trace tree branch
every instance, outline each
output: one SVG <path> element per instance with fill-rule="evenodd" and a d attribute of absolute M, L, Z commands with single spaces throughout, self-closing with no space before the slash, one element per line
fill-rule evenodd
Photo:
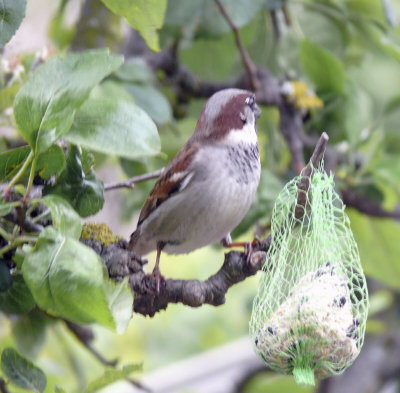
<path fill-rule="evenodd" d="M 364 197 L 356 193 L 348 187 L 341 192 L 344 204 L 348 207 L 353 207 L 357 209 L 357 210 L 370 216 L 378 217 L 383 218 L 390 218 L 400 220 L 400 211 L 387 211 L 382 208 L 377 202 L 371 201 Z"/>
<path fill-rule="evenodd" d="M 106 184 L 104 187 L 104 191 L 108 191 L 117 189 L 122 188 L 126 188 L 133 189 L 135 184 L 139 182 L 142 182 L 150 179 L 157 178 L 160 176 L 164 169 L 164 167 L 153 172 L 148 173 L 136 176 L 131 178 L 124 181 Z"/>
<path fill-rule="evenodd" d="M 229 15 L 226 9 L 221 0 L 215 0 L 215 1 L 221 13 L 224 17 L 229 25 L 234 35 L 236 44 L 240 53 L 243 65 L 245 69 L 250 87 L 254 92 L 258 91 L 258 85 L 256 75 L 257 71 L 256 67 L 250 58 L 241 40 L 238 28 Z"/>
<path fill-rule="evenodd" d="M 194 280 L 182 280 L 166 279 L 161 282 L 159 294 L 156 290 L 156 282 L 153 276 L 144 272 L 143 267 L 146 262 L 135 255 L 132 251 L 128 250 L 128 244 L 124 239 L 116 243 L 112 243 L 107 247 L 102 245 L 99 240 L 90 239 L 80 240 L 95 250 L 104 260 L 108 269 L 110 277 L 119 280 L 129 276 L 129 284 L 134 294 L 134 311 L 141 314 L 152 316 L 157 312 L 167 308 L 169 303 L 180 303 L 193 307 L 198 307 L 204 304 L 217 306 L 225 303 L 225 295 L 231 286 L 253 275 L 262 268 L 266 259 L 266 255 L 271 243 L 271 235 L 256 244 L 249 263 L 244 252 L 232 251 L 225 254 L 224 262 L 219 271 L 204 281 Z M 306 203 L 302 196 L 306 195 L 309 185 L 309 178 L 312 177 L 313 169 L 318 166 L 321 161 L 329 138 L 324 132 L 320 138 L 311 157 L 310 162 L 303 172 L 304 176 L 298 185 L 299 190 L 298 203 Z M 303 213 L 296 213 L 296 217 Z"/>
<path fill-rule="evenodd" d="M 304 161 L 304 146 L 300 136 L 303 130 L 302 125 L 303 127 L 301 116 L 300 114 L 293 104 L 286 102 L 282 97 L 278 103 L 278 107 L 280 114 L 280 129 L 287 143 L 291 153 L 292 160 L 291 164 L 296 173 L 300 173 L 305 164 Z"/>

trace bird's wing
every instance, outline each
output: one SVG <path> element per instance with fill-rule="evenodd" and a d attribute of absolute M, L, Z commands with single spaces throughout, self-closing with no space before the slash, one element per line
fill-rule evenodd
<path fill-rule="evenodd" d="M 189 167 L 192 162 L 199 147 L 198 143 L 187 143 L 178 153 L 175 157 L 165 169 L 158 180 L 145 202 L 142 208 L 139 218 L 138 227 L 142 224 L 143 221 L 165 201 L 175 193 L 184 189 L 188 185 L 194 174 L 194 172 L 190 171 Z"/>

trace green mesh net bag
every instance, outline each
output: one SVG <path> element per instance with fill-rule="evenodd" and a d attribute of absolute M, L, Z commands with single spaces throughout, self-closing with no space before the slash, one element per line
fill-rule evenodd
<path fill-rule="evenodd" d="M 273 210 L 271 232 L 272 240 L 255 299 L 250 324 L 250 334 L 256 351 L 269 368 L 281 373 L 293 374 L 298 384 L 314 384 L 314 378 L 320 379 L 343 372 L 357 357 L 363 344 L 368 308 L 368 295 L 365 277 L 362 270 L 357 246 L 350 228 L 350 222 L 344 211 L 345 207 L 334 189 L 333 175 L 329 176 L 321 169 L 312 169 L 312 174 L 308 179 L 300 176 L 289 182 L 279 194 Z M 301 178 L 304 185 L 299 187 Z"/>

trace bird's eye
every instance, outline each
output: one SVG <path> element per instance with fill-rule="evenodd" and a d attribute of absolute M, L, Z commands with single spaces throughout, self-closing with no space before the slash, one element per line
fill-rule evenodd
<path fill-rule="evenodd" d="M 255 102 L 255 100 L 253 96 L 249 96 L 251 97 L 247 97 L 245 101 L 245 102 L 248 106 L 253 107 L 253 106 Z"/>

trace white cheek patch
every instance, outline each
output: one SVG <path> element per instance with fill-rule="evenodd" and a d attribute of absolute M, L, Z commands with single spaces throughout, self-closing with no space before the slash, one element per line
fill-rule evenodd
<path fill-rule="evenodd" d="M 255 128 L 254 123 L 245 123 L 242 129 L 235 129 L 231 130 L 223 142 L 223 144 L 231 146 L 235 146 L 241 143 L 246 144 L 254 145 L 258 142 Z"/>

